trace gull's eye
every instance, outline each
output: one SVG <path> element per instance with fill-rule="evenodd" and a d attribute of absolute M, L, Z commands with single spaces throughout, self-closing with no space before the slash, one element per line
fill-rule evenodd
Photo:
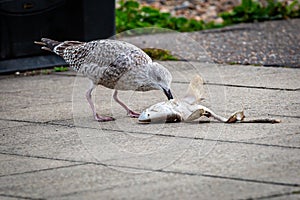
<path fill-rule="evenodd" d="M 150 117 L 150 116 L 149 112 L 147 116 Z"/>

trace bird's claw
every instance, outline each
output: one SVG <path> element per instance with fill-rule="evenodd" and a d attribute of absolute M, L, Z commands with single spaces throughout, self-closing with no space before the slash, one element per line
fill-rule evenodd
<path fill-rule="evenodd" d="M 115 119 L 111 117 L 101 116 L 97 114 L 94 116 L 94 117 L 96 121 L 101 122 L 103 122 L 114 121 Z"/>
<path fill-rule="evenodd" d="M 138 118 L 140 115 L 140 113 L 137 113 L 131 110 L 128 110 L 127 115 L 132 118 Z"/>

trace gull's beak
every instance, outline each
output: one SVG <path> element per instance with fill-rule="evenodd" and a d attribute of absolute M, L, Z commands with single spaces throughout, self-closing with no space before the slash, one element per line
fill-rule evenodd
<path fill-rule="evenodd" d="M 173 99 L 173 96 L 170 89 L 167 90 L 163 88 L 163 90 L 168 99 L 168 100 Z"/>

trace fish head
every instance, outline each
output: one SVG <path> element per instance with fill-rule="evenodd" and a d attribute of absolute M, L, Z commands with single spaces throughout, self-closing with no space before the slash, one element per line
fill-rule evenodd
<path fill-rule="evenodd" d="M 138 119 L 140 123 L 150 123 L 169 122 L 178 122 L 182 121 L 182 116 L 176 110 L 176 108 L 178 105 L 176 101 L 177 100 L 170 100 L 168 101 L 162 102 L 155 104 L 143 111 L 140 115 Z"/>

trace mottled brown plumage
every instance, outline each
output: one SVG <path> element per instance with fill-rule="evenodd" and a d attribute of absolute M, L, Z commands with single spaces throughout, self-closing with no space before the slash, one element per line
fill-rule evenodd
<path fill-rule="evenodd" d="M 115 89 L 114 98 L 121 106 L 125 108 L 128 114 L 133 117 L 138 117 L 139 114 L 132 111 L 123 103 L 117 98 L 117 90 L 135 90 L 139 91 L 162 90 L 167 95 L 168 99 L 173 99 L 172 95 L 170 91 L 170 87 L 172 76 L 168 70 L 158 63 L 152 61 L 152 59 L 144 52 L 139 48 L 131 44 L 122 41 L 114 40 L 99 40 L 88 42 L 70 41 L 60 42 L 45 38 L 41 38 L 41 42 L 36 42 L 37 44 L 44 45 L 42 49 L 51 51 L 62 57 L 74 70 L 81 73 L 86 76 L 91 80 L 92 84 L 86 94 L 89 103 L 93 111 L 95 119 L 99 121 L 109 121 L 114 119 L 112 118 L 99 116 L 96 112 L 91 98 L 91 94 L 94 88 L 98 85 L 102 85 L 108 88 Z"/>

